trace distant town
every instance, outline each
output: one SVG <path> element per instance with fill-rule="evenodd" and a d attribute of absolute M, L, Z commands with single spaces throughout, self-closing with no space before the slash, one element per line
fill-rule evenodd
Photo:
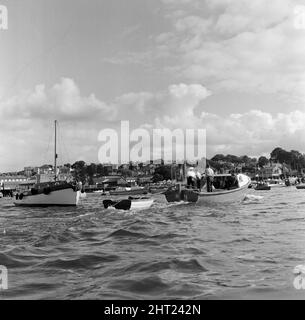
<path fill-rule="evenodd" d="M 305 155 L 295 150 L 287 151 L 278 147 L 271 152 L 269 158 L 262 156 L 258 158 L 253 157 L 217 154 L 211 159 L 203 159 L 191 162 L 176 162 L 166 163 L 161 159 L 157 161 L 148 161 L 143 163 L 133 162 L 121 165 L 113 164 L 87 164 L 83 161 L 78 161 L 73 164 L 68 163 L 57 167 L 57 174 L 58 180 L 74 180 L 81 181 L 85 187 L 86 191 L 102 190 L 114 188 L 118 186 L 141 185 L 146 185 L 160 183 L 164 183 L 168 181 L 182 181 L 184 177 L 186 168 L 192 166 L 204 169 L 207 160 L 216 173 L 243 172 L 253 179 L 282 178 L 289 176 L 303 177 L 305 174 Z M 30 187 L 38 182 L 46 182 L 54 180 L 54 169 L 53 165 L 46 164 L 39 167 L 26 167 L 21 171 L 16 172 L 0 173 L 1 192 L 4 194 L 11 194 L 20 187 Z"/>

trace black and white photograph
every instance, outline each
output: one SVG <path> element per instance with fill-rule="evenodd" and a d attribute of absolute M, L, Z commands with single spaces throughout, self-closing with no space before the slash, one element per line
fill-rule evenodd
<path fill-rule="evenodd" d="M 305 300 L 305 1 L 298 0 L 0 0 L 0 300 L 96 300 L 106 303 L 100 310 L 100 316 L 129 318 L 172 315 L 196 317 L 204 314 L 202 300 Z M 141 307 L 136 302 L 157 301 Z"/>

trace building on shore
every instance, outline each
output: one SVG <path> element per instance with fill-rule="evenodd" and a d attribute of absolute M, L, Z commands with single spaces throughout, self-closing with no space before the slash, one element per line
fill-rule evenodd
<path fill-rule="evenodd" d="M 27 182 L 28 180 L 26 176 L 16 175 L 0 175 L 0 190 L 4 196 L 10 195 L 11 197 L 13 194 L 22 184 Z"/>

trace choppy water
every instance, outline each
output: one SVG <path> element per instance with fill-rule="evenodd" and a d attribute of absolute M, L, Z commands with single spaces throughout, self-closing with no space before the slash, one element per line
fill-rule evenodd
<path fill-rule="evenodd" d="M 32 208 L 15 208 L 9 199 L 0 199 L 0 265 L 5 265 L 9 272 L 9 289 L 0 293 L 1 299 L 166 299 L 305 298 L 305 290 L 296 290 L 293 286 L 293 270 L 296 265 L 305 264 L 305 190 L 297 190 L 293 187 L 288 187 L 259 192 L 250 189 L 249 194 L 262 195 L 263 199 L 251 199 L 240 204 L 233 205 L 200 207 L 193 204 L 167 205 L 162 196 L 158 196 L 152 209 L 139 212 L 121 212 L 102 209 L 102 202 L 104 198 L 99 195 L 87 195 L 78 208 L 69 209 L 53 208 L 46 209 Z"/>

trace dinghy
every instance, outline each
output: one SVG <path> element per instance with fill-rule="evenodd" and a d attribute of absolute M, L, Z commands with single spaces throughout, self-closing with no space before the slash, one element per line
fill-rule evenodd
<path fill-rule="evenodd" d="M 124 211 L 131 210 L 143 210 L 148 209 L 153 205 L 154 201 L 153 199 L 147 198 L 141 197 L 143 198 L 136 198 L 130 197 L 127 199 L 122 199 L 114 201 L 110 200 L 104 200 L 103 203 L 105 209 L 112 208 L 114 208 L 118 210 L 126 210 Z"/>
<path fill-rule="evenodd" d="M 297 185 L 296 188 L 299 189 L 305 189 L 305 184 L 300 184 L 302 185 Z"/>

